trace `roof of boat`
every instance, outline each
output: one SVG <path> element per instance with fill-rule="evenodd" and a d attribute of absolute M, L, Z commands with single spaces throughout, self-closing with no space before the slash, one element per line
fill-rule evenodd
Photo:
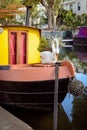
<path fill-rule="evenodd" d="M 22 27 L 34 29 L 41 30 L 40 28 L 32 27 L 34 26 L 22 25 L 0 25 L 0 27 L 3 27 L 1 28 L 6 27 Z"/>

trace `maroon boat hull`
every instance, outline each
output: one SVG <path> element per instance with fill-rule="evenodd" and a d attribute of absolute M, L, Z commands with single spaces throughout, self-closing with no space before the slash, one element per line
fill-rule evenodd
<path fill-rule="evenodd" d="M 33 82 L 12 82 L 6 81 L 8 82 L 4 81 L 6 82 L 3 81 L 0 81 L 0 103 L 1 105 L 5 105 L 9 106 L 7 105 L 23 108 L 30 109 L 34 109 L 38 110 L 38 109 L 42 110 L 53 109 L 54 99 L 54 85 L 55 81 Z M 67 79 L 63 79 L 59 80 L 58 97 L 58 103 L 61 103 L 64 99 L 67 93 L 67 86 L 69 82 L 69 81 L 68 77 Z"/>

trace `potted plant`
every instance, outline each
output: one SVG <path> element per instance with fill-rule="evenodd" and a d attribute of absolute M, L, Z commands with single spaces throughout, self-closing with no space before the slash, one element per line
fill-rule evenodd
<path fill-rule="evenodd" d="M 57 61 L 58 59 L 58 54 L 56 53 L 59 53 L 59 48 L 65 45 L 63 44 L 61 39 L 59 38 L 54 38 L 50 40 L 48 40 L 44 37 L 41 37 L 40 42 L 38 48 L 37 48 L 40 53 L 41 61 L 43 63 L 52 63 Z"/>
<path fill-rule="evenodd" d="M 45 38 L 46 37 L 41 37 L 40 42 L 38 48 L 37 48 L 40 53 L 41 63 L 52 63 L 53 58 L 52 54 L 51 50 L 52 52 L 52 49 L 50 41 Z"/>
<path fill-rule="evenodd" d="M 37 48 L 39 52 L 46 51 L 51 51 L 51 44 L 49 42 L 45 37 L 41 37 L 40 40 L 40 42 L 38 48 Z"/>

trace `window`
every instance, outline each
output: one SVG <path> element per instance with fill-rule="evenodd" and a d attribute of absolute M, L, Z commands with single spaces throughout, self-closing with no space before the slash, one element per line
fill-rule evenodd
<path fill-rule="evenodd" d="M 73 10 L 73 6 L 74 5 L 70 4 L 70 10 Z"/>
<path fill-rule="evenodd" d="M 25 31 L 16 31 L 10 30 L 9 33 L 9 63 L 12 64 L 26 64 L 27 60 L 27 54 L 26 50 L 27 42 L 27 32 Z"/>
<path fill-rule="evenodd" d="M 81 10 L 81 3 L 79 1 L 77 4 L 77 9 L 78 11 Z"/>

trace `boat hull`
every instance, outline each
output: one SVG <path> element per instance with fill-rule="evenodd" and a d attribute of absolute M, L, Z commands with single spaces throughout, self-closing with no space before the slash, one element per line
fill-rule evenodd
<path fill-rule="evenodd" d="M 78 37 L 74 37 L 74 50 L 77 52 L 83 53 L 87 53 L 87 37 L 82 37 L 76 36 Z"/>
<path fill-rule="evenodd" d="M 85 62 L 87 62 L 87 37 L 82 37 L 76 36 L 78 37 L 74 37 L 74 49 L 77 54 L 78 58 L 82 61 Z"/>
<path fill-rule="evenodd" d="M 13 106 L 22 108 L 38 110 L 47 110 L 51 109 L 52 111 L 54 104 L 54 96 L 55 80 L 56 76 L 55 64 L 43 64 L 45 65 L 39 64 L 34 64 L 33 66 L 31 65 L 19 65 L 5 66 L 1 66 L 0 69 L 0 104 L 3 105 Z M 58 103 L 62 103 L 67 93 L 67 87 L 69 82 L 69 78 L 73 78 L 75 75 L 75 71 L 73 66 L 71 62 L 67 61 L 64 61 L 59 63 L 58 72 Z"/>
<path fill-rule="evenodd" d="M 53 109 L 54 99 L 54 89 L 55 81 L 53 80 L 49 81 L 45 81 L 41 82 L 43 81 L 37 82 L 14 82 L 4 81 L 0 81 L 0 103 L 1 105 L 5 105 L 9 106 L 8 105 L 22 108 L 29 109 L 34 109 L 39 110 L 37 109 L 44 110 L 51 110 Z M 67 86 L 69 81 L 68 77 L 67 79 L 61 79 L 59 80 L 58 97 L 58 103 L 61 103 L 64 99 L 67 93 Z"/>

